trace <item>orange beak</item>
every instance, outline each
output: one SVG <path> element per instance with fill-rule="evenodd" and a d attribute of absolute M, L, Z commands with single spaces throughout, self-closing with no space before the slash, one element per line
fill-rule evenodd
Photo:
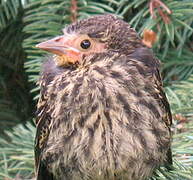
<path fill-rule="evenodd" d="M 68 57 L 72 60 L 73 58 L 74 63 L 79 60 L 80 54 L 79 50 L 78 50 L 74 48 L 70 45 L 71 40 L 67 37 L 66 39 L 64 36 L 59 36 L 57 37 L 52 39 L 38 44 L 37 43 L 36 47 L 41 49 L 52 53 L 62 57 L 64 56 Z"/>

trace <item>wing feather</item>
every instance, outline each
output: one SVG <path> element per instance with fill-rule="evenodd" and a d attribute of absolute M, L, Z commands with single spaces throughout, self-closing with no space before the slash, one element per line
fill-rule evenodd
<path fill-rule="evenodd" d="M 43 150 L 46 144 L 50 131 L 51 118 L 50 111 L 51 107 L 50 106 L 50 99 L 48 90 L 48 86 L 53 80 L 55 76 L 56 71 L 55 70 L 55 65 L 54 65 L 52 60 L 48 60 L 43 66 L 43 70 L 39 81 L 40 88 L 41 86 L 40 97 L 37 105 L 36 120 L 36 127 L 35 148 L 35 164 L 37 180 L 47 180 L 52 180 L 53 178 L 52 174 L 48 172 L 45 165 L 41 158 Z"/>
<path fill-rule="evenodd" d="M 165 92 L 164 92 L 162 80 L 160 73 L 160 63 L 158 59 L 153 55 L 152 51 L 146 48 L 139 48 L 130 56 L 133 58 L 142 63 L 145 68 L 147 68 L 148 76 L 147 74 L 148 81 L 153 83 L 154 87 L 155 88 L 151 91 L 151 95 L 155 98 L 162 109 L 163 114 L 162 115 L 162 119 L 163 121 L 166 125 L 167 126 L 170 133 L 171 135 L 172 116 L 169 103 L 168 102 Z M 172 164 L 172 155 L 170 147 L 168 150 L 166 164 Z"/>

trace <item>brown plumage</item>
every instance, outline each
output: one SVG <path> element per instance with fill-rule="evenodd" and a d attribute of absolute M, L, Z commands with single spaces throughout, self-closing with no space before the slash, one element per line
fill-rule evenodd
<path fill-rule="evenodd" d="M 37 180 L 144 180 L 152 174 L 153 170 L 163 164 L 172 164 L 170 149 L 171 139 L 170 125 L 171 127 L 171 117 L 170 108 L 163 89 L 159 69 L 160 63 L 154 56 L 151 50 L 145 47 L 136 33 L 127 23 L 112 15 L 101 15 L 77 22 L 64 29 L 64 35 L 42 43 L 36 46 L 45 50 L 52 52 L 56 55 L 47 59 L 43 66 L 40 81 L 41 93 L 37 108 L 37 129 L 35 149 L 36 166 Z"/>

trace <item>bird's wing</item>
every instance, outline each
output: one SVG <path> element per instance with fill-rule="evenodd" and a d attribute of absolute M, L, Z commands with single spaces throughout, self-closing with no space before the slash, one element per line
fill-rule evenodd
<path fill-rule="evenodd" d="M 45 94 L 41 92 L 38 104 L 37 112 L 36 123 L 36 130 L 35 147 L 35 164 L 37 169 L 39 163 L 41 151 L 42 151 L 46 141 L 49 134 L 49 126 L 48 121 L 50 120 L 50 116 L 48 110 L 49 108 L 48 99 Z M 46 87 L 42 87 L 43 89 Z"/>
<path fill-rule="evenodd" d="M 172 115 L 170 110 L 170 106 L 168 102 L 167 98 L 164 92 L 163 87 L 162 81 L 159 70 L 157 68 L 157 72 L 155 72 L 155 74 L 153 78 L 154 78 L 155 86 L 156 91 L 154 92 L 158 92 L 154 95 L 159 97 L 158 101 L 160 105 L 164 109 L 164 113 L 162 118 L 168 128 L 171 134 L 171 128 L 170 130 L 172 123 Z M 168 163 L 170 165 L 172 165 L 172 155 L 171 148 L 169 148 L 167 154 L 167 158 L 165 163 L 167 167 Z M 168 168 L 170 168 L 169 166 Z"/>
<path fill-rule="evenodd" d="M 54 66 L 51 61 L 47 61 L 44 65 L 41 77 L 39 81 L 40 87 L 41 87 L 40 96 L 37 107 L 36 118 L 36 127 L 35 148 L 35 164 L 36 170 L 37 180 L 47 180 L 52 180 L 52 176 L 44 165 L 44 163 L 42 160 L 42 151 L 43 151 L 47 141 L 50 131 L 51 118 L 50 111 L 50 98 L 48 90 L 48 87 L 50 83 L 53 79 L 55 75 L 54 74 L 54 68 L 53 70 L 53 74 L 50 68 Z"/>
<path fill-rule="evenodd" d="M 156 91 L 159 98 L 160 104 L 163 108 L 165 112 L 165 117 L 164 115 L 163 120 L 167 126 L 168 127 L 170 128 L 172 124 L 172 117 L 170 109 L 170 105 L 169 104 L 166 96 L 164 92 L 163 87 L 162 81 L 159 70 L 157 68 L 157 72 L 155 72 L 155 74 L 153 78 L 154 78 L 155 86 Z"/>
<path fill-rule="evenodd" d="M 145 48 L 138 48 L 131 56 L 131 57 L 142 63 L 145 68 L 147 68 L 148 76 L 147 74 L 148 81 L 153 83 L 154 85 L 154 90 L 152 90 L 151 95 L 155 98 L 162 109 L 163 113 L 162 119 L 168 128 L 171 134 L 171 130 L 170 130 L 172 123 L 172 117 L 169 104 L 166 96 L 163 89 L 162 79 L 160 74 L 159 67 L 160 69 L 160 64 L 159 60 L 154 57 L 152 52 L 149 49 Z M 169 149 L 167 155 L 167 160 L 166 164 L 172 164 L 172 158 L 171 149 Z"/>
<path fill-rule="evenodd" d="M 50 174 L 42 161 L 41 156 L 41 154 L 43 150 L 47 140 L 49 133 L 49 126 L 51 118 L 48 109 L 49 111 L 49 105 L 46 86 L 42 84 L 43 83 L 44 83 L 42 80 L 41 85 L 42 83 L 41 88 L 40 96 L 37 109 L 36 127 L 37 131 L 36 129 L 35 148 L 35 163 L 37 180 L 45 180 L 46 177 L 46 180 L 52 180 L 52 175 Z"/>

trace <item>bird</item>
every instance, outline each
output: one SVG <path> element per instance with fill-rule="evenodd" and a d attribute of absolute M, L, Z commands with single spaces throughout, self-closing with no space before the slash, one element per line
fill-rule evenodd
<path fill-rule="evenodd" d="M 45 60 L 41 68 L 39 83 L 40 87 L 40 96 L 37 104 L 36 121 L 35 154 L 35 162 L 36 180 L 144 180 L 151 176 L 154 171 L 161 166 L 172 165 L 171 143 L 172 139 L 171 127 L 172 123 L 172 117 L 169 103 L 163 88 L 163 84 L 160 72 L 160 61 L 155 56 L 152 50 L 145 45 L 135 30 L 126 22 L 115 15 L 109 14 L 103 15 L 97 15 L 77 21 L 67 26 L 63 29 L 62 34 L 52 39 L 37 44 L 36 47 L 52 54 L 44 59 Z"/>

